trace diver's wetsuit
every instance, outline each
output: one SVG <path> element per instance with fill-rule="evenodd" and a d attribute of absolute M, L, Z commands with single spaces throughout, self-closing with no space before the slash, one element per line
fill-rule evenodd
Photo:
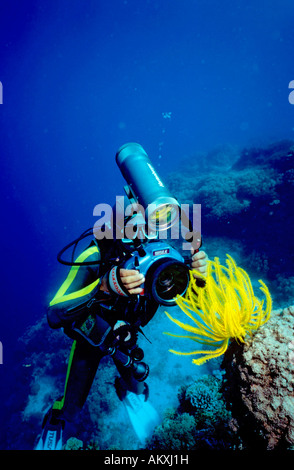
<path fill-rule="evenodd" d="M 68 421 L 73 421 L 83 406 L 88 395 L 98 367 L 100 360 L 117 341 L 116 335 L 113 331 L 113 327 L 119 320 L 128 323 L 127 329 L 132 333 L 129 341 L 121 341 L 116 345 L 119 350 L 129 355 L 135 354 L 138 349 L 136 344 L 138 328 L 146 325 L 154 315 L 158 307 L 157 303 L 142 296 L 135 296 L 123 297 L 119 295 L 106 293 L 100 290 L 101 278 L 111 267 L 111 261 L 119 255 L 115 242 L 108 241 L 103 244 L 94 242 L 77 258 L 76 262 L 87 262 L 100 260 L 101 264 L 89 266 L 72 266 L 65 280 L 49 305 L 47 316 L 49 325 L 53 328 L 63 327 L 66 334 L 74 340 L 70 356 L 65 386 L 64 396 L 53 404 L 53 409 L 58 410 L 58 415 Z M 114 356 L 114 361 L 119 372 L 125 388 L 138 394 L 146 392 L 146 385 L 135 378 L 132 369 L 124 367 Z"/>

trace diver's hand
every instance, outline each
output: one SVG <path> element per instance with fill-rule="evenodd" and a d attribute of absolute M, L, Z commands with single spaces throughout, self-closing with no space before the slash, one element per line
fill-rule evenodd
<path fill-rule="evenodd" d="M 107 277 L 108 276 L 104 275 L 101 280 L 99 289 L 104 292 L 108 292 L 109 294 L 109 291 L 107 283 Z"/>
<path fill-rule="evenodd" d="M 120 269 L 120 278 L 122 283 L 129 294 L 138 294 L 142 293 L 143 289 L 140 285 L 145 282 L 145 278 L 143 274 L 136 270 L 132 270 L 121 268 Z"/>
<path fill-rule="evenodd" d="M 194 270 L 193 274 L 195 278 L 199 278 L 199 276 L 197 276 L 197 271 L 202 274 L 202 275 L 207 276 L 207 266 L 208 258 L 207 254 L 203 251 L 195 252 L 195 250 L 191 250 L 192 257 L 192 261 L 191 266 Z"/>
<path fill-rule="evenodd" d="M 145 282 L 145 278 L 143 274 L 136 270 L 132 270 L 121 268 L 114 266 L 101 280 L 100 286 L 100 290 L 106 292 L 118 294 L 123 296 L 127 296 L 133 294 L 139 294 L 143 292 L 143 288 L 139 286 Z"/>

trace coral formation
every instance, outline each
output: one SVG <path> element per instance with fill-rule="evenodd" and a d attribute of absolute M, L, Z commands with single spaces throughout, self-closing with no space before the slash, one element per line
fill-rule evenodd
<path fill-rule="evenodd" d="M 196 443 L 195 441 L 196 425 L 195 418 L 187 413 L 180 414 L 173 410 L 166 411 L 166 413 L 162 423 L 157 427 L 150 441 L 147 445 L 147 449 L 154 450 L 154 449 L 169 450 L 195 450 Z"/>
<path fill-rule="evenodd" d="M 261 328 L 255 334 L 247 344 L 239 345 L 231 345 L 224 357 L 222 366 L 226 371 L 224 383 L 224 392 L 227 402 L 230 406 L 235 422 L 236 431 L 242 438 L 245 447 L 250 448 L 256 447 L 269 449 L 288 448 L 294 444 L 294 365 L 292 359 L 292 350 L 294 326 L 294 306 L 273 311 L 270 320 Z"/>
<path fill-rule="evenodd" d="M 68 439 L 64 447 L 64 450 L 82 450 L 83 448 L 83 442 L 80 440 L 74 437 L 72 437 Z"/>
<path fill-rule="evenodd" d="M 254 294 L 250 279 L 246 271 L 236 265 L 235 261 L 227 254 L 227 267 L 220 265 L 219 260 L 209 261 L 207 274 L 204 287 L 199 287 L 191 271 L 189 286 L 184 297 L 178 296 L 176 300 L 181 310 L 192 320 L 193 325 L 186 324 L 166 313 L 169 319 L 193 335 L 178 335 L 167 333 L 168 335 L 191 339 L 201 344 L 213 346 L 214 350 L 198 350 L 190 352 L 169 351 L 181 355 L 204 355 L 199 359 L 193 359 L 193 363 L 200 365 L 212 358 L 218 357 L 224 353 L 228 346 L 231 337 L 240 342 L 244 342 L 246 337 L 266 322 L 270 316 L 271 306 L 271 298 L 267 286 L 260 279 L 261 291 L 265 294 L 267 307 L 263 308 L 264 302 L 259 300 Z"/>
<path fill-rule="evenodd" d="M 216 425 L 219 421 L 224 422 L 230 419 L 230 415 L 226 408 L 220 392 L 220 380 L 212 375 L 204 375 L 187 386 L 182 386 L 179 391 L 178 396 L 180 403 L 180 408 L 183 412 L 187 412 L 191 414 L 195 417 L 197 423 L 197 427 L 201 429 Z"/>
<path fill-rule="evenodd" d="M 148 449 L 175 450 L 188 450 L 211 449 L 217 450 L 234 448 L 237 441 L 234 437 L 229 425 L 231 418 L 230 412 L 228 412 L 220 392 L 221 381 L 212 375 L 204 375 L 190 384 L 180 387 L 178 394 L 180 404 L 176 410 L 169 410 L 167 411 L 161 424 L 157 426 L 147 446 Z"/>

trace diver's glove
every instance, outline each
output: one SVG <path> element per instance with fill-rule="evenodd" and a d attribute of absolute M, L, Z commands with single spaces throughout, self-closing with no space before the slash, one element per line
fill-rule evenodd
<path fill-rule="evenodd" d="M 102 280 L 100 289 L 108 292 L 111 294 L 116 294 L 120 296 L 127 297 L 140 294 L 144 296 L 144 290 L 143 285 L 145 281 L 144 275 L 137 269 L 126 269 L 120 266 L 114 265 L 104 276 Z"/>
<path fill-rule="evenodd" d="M 110 270 L 106 275 L 106 280 L 108 289 L 110 293 L 114 293 L 123 296 L 128 297 L 129 295 L 128 291 L 127 290 L 122 282 L 120 275 L 120 267 L 118 266 L 113 266 Z"/>

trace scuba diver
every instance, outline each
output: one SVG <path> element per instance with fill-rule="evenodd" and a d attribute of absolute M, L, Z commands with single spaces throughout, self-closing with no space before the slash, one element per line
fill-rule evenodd
<path fill-rule="evenodd" d="M 171 255 L 177 257 L 176 251 L 171 248 L 163 249 L 167 244 L 152 238 L 143 243 L 139 236 L 133 239 L 104 238 L 98 239 L 94 236 L 89 245 L 74 261 L 62 263 L 71 265 L 68 275 L 49 305 L 47 315 L 49 326 L 54 329 L 63 328 L 64 333 L 73 340 L 72 348 L 70 354 L 63 396 L 54 403 L 44 417 L 41 436 L 35 448 L 37 450 L 61 450 L 65 444 L 66 424 L 75 422 L 87 398 L 101 359 L 106 355 L 111 356 L 119 374 L 114 385 L 119 399 L 124 402 L 135 431 L 142 442 L 158 422 L 157 414 L 148 401 L 148 386 L 146 381 L 149 371 L 148 365 L 142 361 L 144 353 L 137 343 L 138 335 L 154 316 L 160 304 L 172 305 L 170 297 L 164 297 L 162 286 L 167 284 L 166 272 L 178 274 L 179 284 L 184 276 L 181 268 L 182 262 L 171 260 Z M 207 254 L 192 246 L 187 269 L 197 270 L 192 274 L 197 277 L 196 271 L 205 275 L 207 267 Z M 132 155 L 132 168 L 138 168 L 133 155 L 143 154 L 145 166 L 150 163 L 145 152 L 139 144 L 126 144 L 117 152 L 117 164 L 122 154 Z M 156 288 L 150 286 L 156 277 L 160 286 L 161 297 L 156 296 Z M 136 200 L 142 201 L 144 189 L 141 187 Z M 158 184 L 158 178 L 153 169 L 152 182 Z M 160 257 L 154 261 L 156 254 L 154 247 L 159 247 Z M 134 197 L 134 181 L 139 179 L 132 174 L 132 189 Z M 165 259 L 161 252 L 169 251 L 169 257 Z M 152 246 L 152 255 L 148 253 L 149 247 Z M 134 220 L 134 213 L 127 221 Z M 146 189 L 146 173 L 143 181 Z M 160 186 L 160 194 L 162 198 L 163 190 Z M 125 261 L 132 259 L 131 265 Z M 147 261 L 151 267 L 145 268 Z M 176 296 L 176 291 L 168 295 Z M 166 213 L 167 204 L 163 204 Z M 137 262 L 134 253 L 138 253 Z M 63 262 L 59 253 L 59 261 Z M 127 180 L 131 178 L 128 173 Z"/>

